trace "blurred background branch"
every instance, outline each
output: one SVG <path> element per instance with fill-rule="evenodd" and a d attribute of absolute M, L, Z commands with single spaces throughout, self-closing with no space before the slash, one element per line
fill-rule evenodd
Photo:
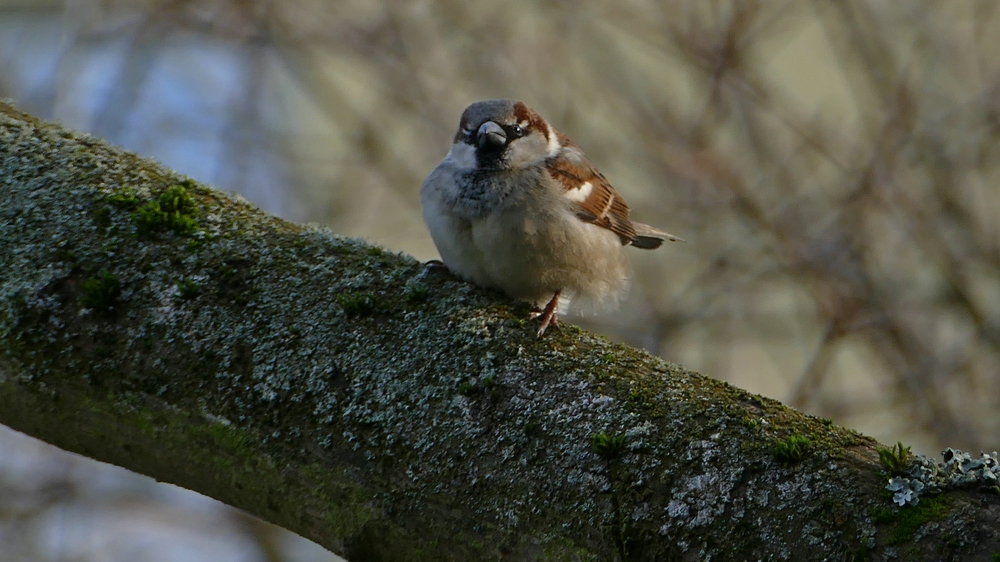
<path fill-rule="evenodd" d="M 930 455 L 946 446 L 993 451 L 1000 424 L 1000 145 L 1000 19 L 992 0 L 887 2 L 781 2 L 632 0 L 625 2 L 516 1 L 491 3 L 298 0 L 0 0 L 0 93 L 34 114 L 92 132 L 197 178 L 243 194 L 266 210 L 295 221 L 316 221 L 426 260 L 436 256 L 420 217 L 418 191 L 422 179 L 446 151 L 462 108 L 478 98 L 522 98 L 577 141 L 633 205 L 636 218 L 683 235 L 690 243 L 633 258 L 633 292 L 620 313 L 574 321 L 682 364 L 890 442 L 903 441 Z M 48 529 L 64 527 L 89 487 L 111 496 L 98 476 L 69 481 L 57 470 L 24 493 L 0 494 L 3 543 L 25 549 L 39 542 L 19 526 L 46 518 Z M 22 486 L 9 461 L 36 447 L 8 433 L 0 434 L 0 476 Z M 233 515 L 229 521 L 269 545 L 271 531 Z M 261 547 L 250 559 L 284 560 L 281 548 Z M 50 559 L 108 559 L 81 549 L 81 554 Z M 129 511 L 145 499 L 120 502 Z"/>

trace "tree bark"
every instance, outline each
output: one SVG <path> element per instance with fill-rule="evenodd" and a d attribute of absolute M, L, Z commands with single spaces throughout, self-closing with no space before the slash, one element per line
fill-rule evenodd
<path fill-rule="evenodd" d="M 314 227 L 292 224 L 264 214 L 240 198 L 209 189 L 135 155 L 0 104 L 0 423 L 75 452 L 206 494 L 312 539 L 351 560 L 684 560 L 991 559 L 1000 548 L 996 521 L 1000 496 L 988 490 L 959 489 L 941 494 L 947 509 L 900 536 L 901 522 L 877 524 L 873 515 L 893 508 L 874 440 L 570 326 L 537 339 L 524 305 L 423 267 L 413 259 Z M 808 438 L 795 455 L 775 447 Z"/>

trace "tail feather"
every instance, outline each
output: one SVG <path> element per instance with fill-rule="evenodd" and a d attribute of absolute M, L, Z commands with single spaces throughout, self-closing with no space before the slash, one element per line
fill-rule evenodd
<path fill-rule="evenodd" d="M 635 237 L 631 242 L 632 246 L 642 249 L 654 249 L 660 247 L 665 240 L 674 241 L 684 241 L 683 239 L 648 225 L 641 223 L 634 222 L 632 225 L 636 233 Z"/>

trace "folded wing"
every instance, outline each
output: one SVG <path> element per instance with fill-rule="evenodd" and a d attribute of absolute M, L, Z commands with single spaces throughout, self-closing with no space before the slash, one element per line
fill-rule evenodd
<path fill-rule="evenodd" d="M 576 144 L 562 134 L 556 131 L 563 149 L 546 162 L 547 171 L 563 186 L 565 196 L 578 204 L 577 216 L 582 220 L 610 230 L 619 236 L 624 246 L 629 244 L 642 249 L 653 249 L 658 247 L 666 240 L 678 241 L 682 239 L 650 226 L 640 223 L 634 223 L 629 219 L 630 209 L 622 197 L 610 184 L 607 180 L 585 156 Z"/>

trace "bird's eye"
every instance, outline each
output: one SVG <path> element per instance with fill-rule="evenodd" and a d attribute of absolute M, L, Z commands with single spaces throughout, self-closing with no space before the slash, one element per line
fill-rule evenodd
<path fill-rule="evenodd" d="M 511 127 L 510 131 L 513 137 L 519 137 L 524 136 L 525 132 L 524 128 L 516 124 Z"/>

